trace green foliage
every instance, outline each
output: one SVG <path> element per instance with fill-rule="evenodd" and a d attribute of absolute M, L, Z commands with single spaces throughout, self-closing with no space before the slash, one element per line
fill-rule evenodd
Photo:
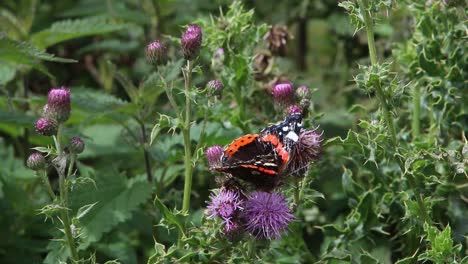
<path fill-rule="evenodd" d="M 274 5 L 260 1 L 154 1 L 150 0 L 78 1 L 3 0 L 0 5 L 0 207 L 0 263 L 69 263 L 72 256 L 65 229 L 66 213 L 70 216 L 70 229 L 81 263 L 398 263 L 466 263 L 467 205 L 468 115 L 466 32 L 466 10 L 464 1 L 402 1 L 379 0 L 334 1 L 280 1 Z M 296 219 L 281 238 L 273 241 L 257 240 L 249 235 L 227 236 L 219 220 L 207 219 L 204 211 L 210 192 L 222 177 L 209 170 L 203 151 L 211 145 L 225 145 L 243 134 L 256 133 L 267 125 L 282 119 L 284 109 L 274 104 L 270 94 L 272 85 L 283 78 L 312 89 L 309 112 L 304 125 L 319 124 L 318 132 L 324 132 L 322 159 L 313 164 L 304 178 L 285 183 L 280 189 L 291 205 Z M 41 114 L 50 87 L 66 86 L 71 89 L 72 114 L 60 134 L 65 150 L 60 158 L 53 138 L 40 136 L 34 130 L 34 123 Z M 203 38 L 200 54 L 189 69 L 180 49 L 180 35 L 188 23 L 202 26 Z M 265 35 L 273 24 L 287 25 L 292 37 L 287 42 L 286 57 L 272 56 Z M 155 68 L 145 60 L 145 46 L 152 40 L 162 40 L 167 46 L 168 62 Z M 58 172 L 69 167 L 71 156 L 67 149 L 68 140 L 78 134 L 87 145 L 61 186 Z M 45 153 L 49 166 L 47 172 L 34 172 L 25 167 L 25 160 L 34 151 Z M 187 168 L 193 177 L 188 213 L 182 209 Z M 225 86 L 220 97 L 207 94 L 206 83 L 215 78 Z M 259 77 L 257 66 L 259 55 L 266 67 L 264 75 Z M 47 193 L 43 175 L 49 180 L 53 194 Z M 213 57 L 218 48 L 225 50 L 222 58 Z M 188 75 L 192 76 L 189 89 L 185 88 Z M 68 204 L 63 202 L 63 189 L 68 197 Z M 188 149 L 191 159 L 184 161 Z"/>

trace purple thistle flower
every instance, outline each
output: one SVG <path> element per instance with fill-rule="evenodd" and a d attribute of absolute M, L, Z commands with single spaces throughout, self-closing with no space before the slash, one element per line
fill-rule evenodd
<path fill-rule="evenodd" d="M 294 175 L 299 176 L 303 175 L 306 171 L 310 163 L 319 159 L 322 149 L 321 144 L 323 139 L 321 134 L 316 133 L 316 130 L 304 130 L 300 133 L 298 141 L 293 147 L 292 146 L 290 160 L 288 166 L 288 171 Z"/>
<path fill-rule="evenodd" d="M 245 228 L 253 235 L 261 239 L 279 239 L 281 232 L 285 231 L 288 225 L 294 218 L 288 206 L 286 199 L 282 196 L 280 194 L 256 191 L 251 194 L 245 204 L 242 216 L 246 223 Z"/>
<path fill-rule="evenodd" d="M 284 106 L 288 105 L 292 103 L 294 98 L 294 91 L 293 84 L 289 82 L 285 82 L 287 83 L 280 83 L 275 85 L 272 91 L 274 101 L 279 104 L 279 105 Z"/>
<path fill-rule="evenodd" d="M 146 46 L 146 57 L 149 62 L 154 65 L 157 65 L 164 62 L 166 54 L 167 49 L 165 45 L 161 41 L 157 40 L 150 43 Z"/>
<path fill-rule="evenodd" d="M 216 80 L 212 80 L 207 83 L 207 86 L 209 94 L 217 96 L 219 96 L 224 88 L 224 86 L 222 82 L 218 80 L 214 79 Z"/>
<path fill-rule="evenodd" d="M 58 125 L 57 121 L 55 119 L 46 117 L 41 117 L 36 121 L 35 126 L 36 132 L 42 135 L 47 136 L 51 136 L 56 134 L 57 133 Z"/>
<path fill-rule="evenodd" d="M 296 96 L 300 99 L 308 98 L 310 95 L 310 90 L 307 86 L 303 85 L 299 87 L 296 90 Z"/>
<path fill-rule="evenodd" d="M 288 107 L 286 111 L 286 114 L 289 115 L 296 113 L 301 113 L 302 111 L 302 110 L 299 106 L 295 105 L 292 105 Z"/>
<path fill-rule="evenodd" d="M 75 154 L 79 154 L 83 152 L 85 147 L 85 145 L 83 141 L 80 137 L 74 137 L 70 139 L 69 148 L 71 153 Z"/>
<path fill-rule="evenodd" d="M 44 106 L 43 113 L 44 117 L 48 117 L 56 120 L 61 123 L 65 122 L 70 117 L 71 109 L 70 90 L 64 87 L 54 88 L 49 91 L 47 104 Z"/>
<path fill-rule="evenodd" d="M 208 218 L 212 219 L 213 218 L 218 217 L 222 218 L 225 223 L 232 224 L 232 219 L 238 214 L 239 210 L 242 210 L 242 206 L 243 202 L 240 198 L 238 193 L 224 188 L 221 188 L 217 194 L 213 193 L 211 194 L 210 199 L 211 199 L 207 207 Z"/>
<path fill-rule="evenodd" d="M 184 56 L 187 60 L 193 59 L 198 53 L 200 49 L 202 42 L 202 34 L 201 27 L 196 25 L 190 25 L 184 33 L 181 39 L 181 44 Z"/>
<path fill-rule="evenodd" d="M 37 153 L 32 153 L 28 158 L 26 162 L 27 167 L 28 167 L 33 170 L 38 170 L 45 169 L 46 167 L 46 161 L 44 156 L 40 153 L 39 153 L 35 152 Z"/>
<path fill-rule="evenodd" d="M 222 147 L 218 145 L 216 145 L 209 147 L 206 151 L 206 156 L 210 168 L 220 167 L 221 165 L 221 158 L 223 154 L 223 147 Z"/>

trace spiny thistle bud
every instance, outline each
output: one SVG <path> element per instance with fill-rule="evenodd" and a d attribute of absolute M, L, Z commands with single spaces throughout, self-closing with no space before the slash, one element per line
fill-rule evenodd
<path fill-rule="evenodd" d="M 285 106 L 291 104 L 294 98 L 294 89 L 292 83 L 288 82 L 284 83 L 280 83 L 275 85 L 272 91 L 274 101 L 280 105 Z"/>
<path fill-rule="evenodd" d="M 58 125 L 57 121 L 55 119 L 47 117 L 41 117 L 36 121 L 35 126 L 36 132 L 42 135 L 47 136 L 51 136 L 56 134 L 57 133 Z"/>
<path fill-rule="evenodd" d="M 85 147 L 85 145 L 83 141 L 80 137 L 74 137 L 70 139 L 69 145 L 69 149 L 71 153 L 75 154 L 79 154 L 83 152 Z"/>
<path fill-rule="evenodd" d="M 167 49 L 165 45 L 161 41 L 157 40 L 150 43 L 146 46 L 146 57 L 149 62 L 153 65 L 157 65 L 165 62 Z"/>
<path fill-rule="evenodd" d="M 206 151 L 206 156 L 210 168 L 213 168 L 221 166 L 221 158 L 224 152 L 222 147 L 218 145 L 216 145 L 209 147 Z"/>
<path fill-rule="evenodd" d="M 296 89 L 296 96 L 300 99 L 308 99 L 310 95 L 310 90 L 307 86 L 303 85 Z"/>
<path fill-rule="evenodd" d="M 45 169 L 46 167 L 46 160 L 44 156 L 40 153 L 36 152 L 37 153 L 32 153 L 28 158 L 26 162 L 27 166 L 28 167 L 33 170 L 38 170 Z"/>
<path fill-rule="evenodd" d="M 55 88 L 51 90 L 48 95 L 48 99 L 47 104 L 44 108 L 44 114 L 43 112 L 44 117 L 48 117 L 56 120 L 60 123 L 66 122 L 70 116 L 71 109 L 70 98 L 70 90 L 66 88 L 62 87 L 60 88 Z"/>
<path fill-rule="evenodd" d="M 223 48 L 219 48 L 217 49 L 216 49 L 212 56 L 211 65 L 214 71 L 220 71 L 222 68 L 224 61 L 225 57 L 225 53 Z"/>
<path fill-rule="evenodd" d="M 273 55 L 284 56 L 286 55 L 286 46 L 288 41 L 291 37 L 291 35 L 288 30 L 286 26 L 275 25 L 271 27 L 271 29 L 265 34 L 264 38 L 268 43 L 268 47 L 271 52 Z"/>
<path fill-rule="evenodd" d="M 198 53 L 200 49 L 202 42 L 202 34 L 201 27 L 196 25 L 190 25 L 184 33 L 181 39 L 181 44 L 184 56 L 187 60 L 193 59 Z"/>
<path fill-rule="evenodd" d="M 224 86 L 222 82 L 218 80 L 212 80 L 207 83 L 207 88 L 210 95 L 214 95 L 217 96 L 221 95 L 221 93 L 224 88 Z"/>

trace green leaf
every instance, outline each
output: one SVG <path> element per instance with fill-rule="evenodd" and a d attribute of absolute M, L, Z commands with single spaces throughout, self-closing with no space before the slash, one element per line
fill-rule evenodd
<path fill-rule="evenodd" d="M 72 191 L 71 195 L 72 207 L 75 208 L 94 203 L 96 204 L 79 220 L 82 226 L 83 241 L 79 248 L 85 249 L 92 243 L 100 240 L 103 235 L 111 230 L 118 224 L 127 220 L 131 217 L 133 211 L 151 197 L 151 187 L 147 182 L 145 177 L 138 177 L 127 180 L 123 175 L 115 173 L 100 173 L 95 177 L 96 188 L 92 183 L 79 185 Z"/>
<path fill-rule="evenodd" d="M 46 48 L 55 44 L 68 40 L 87 36 L 103 34 L 124 29 L 130 26 L 130 24 L 120 23 L 101 17 L 90 18 L 71 20 L 67 20 L 54 23 L 50 28 L 41 31 L 32 35 L 31 40 L 32 43 L 41 48 Z"/>

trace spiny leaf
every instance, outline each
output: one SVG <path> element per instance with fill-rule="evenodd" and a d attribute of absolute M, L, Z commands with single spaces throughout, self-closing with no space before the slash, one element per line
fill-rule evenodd
<path fill-rule="evenodd" d="M 54 23 L 50 28 L 41 31 L 33 35 L 31 38 L 32 43 L 41 48 L 46 48 L 55 44 L 71 39 L 94 35 L 107 33 L 124 29 L 130 26 L 130 24 L 120 23 L 101 17 L 90 18 L 71 20 L 67 20 Z"/>

